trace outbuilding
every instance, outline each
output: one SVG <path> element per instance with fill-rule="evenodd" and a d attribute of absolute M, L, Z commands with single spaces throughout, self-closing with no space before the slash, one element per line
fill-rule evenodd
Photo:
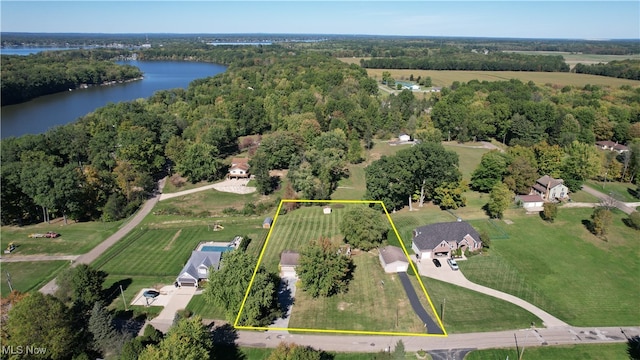
<path fill-rule="evenodd" d="M 402 249 L 398 247 L 389 245 L 379 249 L 379 258 L 380 262 L 386 273 L 390 273 L 407 272 L 409 264 L 407 257 Z"/>
<path fill-rule="evenodd" d="M 522 204 L 522 207 L 528 212 L 538 212 L 543 211 L 544 207 L 544 201 L 539 195 L 536 194 L 532 195 L 520 195 L 516 196 L 516 201 Z"/>
<path fill-rule="evenodd" d="M 281 256 L 279 265 L 280 271 L 280 278 L 297 278 L 296 267 L 299 262 L 300 254 L 294 251 L 290 250 L 286 250 L 281 253 Z"/>
<path fill-rule="evenodd" d="M 263 222 L 263 226 L 261 226 L 265 229 L 269 229 L 271 226 L 273 222 L 273 218 L 267 216 Z"/>

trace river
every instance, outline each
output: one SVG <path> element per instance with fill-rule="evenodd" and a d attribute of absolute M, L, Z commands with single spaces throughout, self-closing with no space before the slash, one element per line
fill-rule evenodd
<path fill-rule="evenodd" d="M 69 123 L 111 102 L 115 103 L 149 97 L 158 90 L 178 88 L 186 88 L 191 81 L 215 75 L 225 71 L 227 67 L 216 64 L 193 62 L 161 61 L 126 61 L 118 63 L 133 65 L 140 68 L 144 75 L 142 80 L 108 86 L 100 86 L 43 96 L 21 104 L 5 106 L 1 108 L 0 113 L 1 124 L 0 131 L 0 138 L 42 133 L 55 126 Z"/>

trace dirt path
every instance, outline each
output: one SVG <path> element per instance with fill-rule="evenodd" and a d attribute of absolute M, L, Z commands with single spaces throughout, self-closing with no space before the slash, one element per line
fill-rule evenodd
<path fill-rule="evenodd" d="M 121 239 L 137 226 L 151 211 L 155 205 L 159 200 L 163 186 L 164 188 L 165 179 L 163 179 L 158 182 L 158 190 L 151 199 L 150 197 L 132 218 L 112 235 L 87 253 L 79 256 L 74 262 L 73 266 L 80 264 L 89 264 L 99 257 L 105 251 Z M 54 279 L 40 289 L 40 292 L 47 294 L 54 294 L 57 289 L 57 286 Z"/>

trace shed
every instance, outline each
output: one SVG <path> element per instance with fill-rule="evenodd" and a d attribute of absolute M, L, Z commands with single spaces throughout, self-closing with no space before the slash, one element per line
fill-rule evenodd
<path fill-rule="evenodd" d="M 269 229 L 271 226 L 273 222 L 273 218 L 270 217 L 266 217 L 264 221 L 262 227 L 265 229 Z"/>
<path fill-rule="evenodd" d="M 394 246 L 385 246 L 379 250 L 380 254 L 379 255 L 380 262 L 386 273 L 390 273 L 407 272 L 409 264 L 409 262 L 403 250 L 398 247 Z"/>
<path fill-rule="evenodd" d="M 332 210 L 331 207 L 327 206 L 323 208 L 323 213 L 326 214 L 331 214 Z"/>
<path fill-rule="evenodd" d="M 279 265 L 281 278 L 297 278 L 296 267 L 299 262 L 300 254 L 294 251 L 290 250 L 286 250 L 281 253 L 280 263 Z"/>
<path fill-rule="evenodd" d="M 407 142 L 411 140 L 411 137 L 409 135 L 405 134 L 400 134 L 399 137 L 399 141 L 402 142 Z"/>

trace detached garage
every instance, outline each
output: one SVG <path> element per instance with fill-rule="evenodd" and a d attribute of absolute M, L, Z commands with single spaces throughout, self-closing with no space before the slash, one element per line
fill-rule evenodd
<path fill-rule="evenodd" d="M 528 212 L 539 212 L 544 210 L 544 202 L 542 198 L 538 195 L 519 195 L 516 197 L 516 201 L 522 203 L 522 207 Z"/>
<path fill-rule="evenodd" d="M 300 254 L 296 252 L 290 250 L 286 250 L 282 252 L 279 266 L 280 270 L 280 274 L 281 278 L 297 278 L 296 267 L 299 262 Z"/>
<path fill-rule="evenodd" d="M 386 246 L 379 250 L 380 254 L 379 255 L 380 262 L 386 273 L 390 273 L 407 272 L 409 264 L 407 257 L 402 249 L 398 247 L 394 246 Z"/>

